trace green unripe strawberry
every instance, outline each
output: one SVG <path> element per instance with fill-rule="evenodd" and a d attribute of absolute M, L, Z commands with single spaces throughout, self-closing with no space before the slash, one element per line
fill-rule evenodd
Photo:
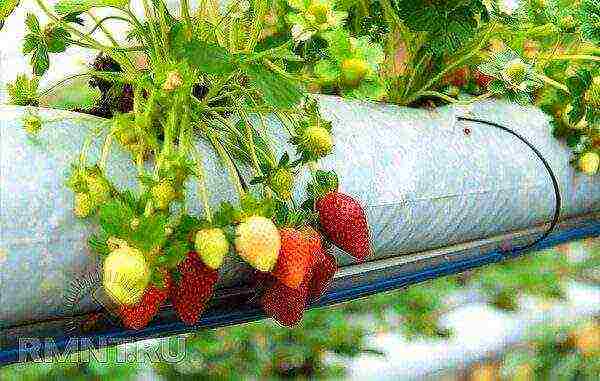
<path fill-rule="evenodd" d="M 91 214 L 95 208 L 95 204 L 92 199 L 88 193 L 76 193 L 74 201 L 74 208 L 73 210 L 75 215 L 80 218 L 85 218 L 91 215 Z"/>
<path fill-rule="evenodd" d="M 331 133 L 326 128 L 319 126 L 310 126 L 303 132 L 300 140 L 302 147 L 312 154 L 318 157 L 323 157 L 329 155 L 333 149 L 333 139 Z"/>
<path fill-rule="evenodd" d="M 342 84 L 347 87 L 354 87 L 358 86 L 367 73 L 369 68 L 367 63 L 365 60 L 357 58 L 352 58 L 344 60 L 341 64 L 342 78 Z"/>
<path fill-rule="evenodd" d="M 569 114 L 573 109 L 573 108 L 572 104 L 568 104 L 563 112 L 563 122 L 569 126 L 570 128 L 579 130 L 581 129 L 585 129 L 588 125 L 588 123 L 584 115 L 580 120 L 575 123 L 571 122 L 569 115 Z"/>
<path fill-rule="evenodd" d="M 566 16 L 561 18 L 559 22 L 559 25 L 562 31 L 568 33 L 572 33 L 575 31 L 576 27 L 576 21 L 573 15 L 568 15 Z"/>
<path fill-rule="evenodd" d="M 578 164 L 581 171 L 588 175 L 593 175 L 597 173 L 600 165 L 600 157 L 597 153 L 593 152 L 587 152 L 579 157 Z"/>
<path fill-rule="evenodd" d="M 214 228 L 210 229 L 204 229 L 197 232 L 195 238 L 195 247 L 196 251 L 206 266 L 210 267 L 212 269 L 218 269 L 221 265 L 225 256 L 229 251 L 229 243 L 222 229 L 218 228 Z"/>
<path fill-rule="evenodd" d="M 162 180 L 159 184 L 152 187 L 151 192 L 152 196 L 156 203 L 156 207 L 159 209 L 164 210 L 168 209 L 171 202 L 175 199 L 176 195 L 175 189 L 173 187 L 170 182 Z"/>
<path fill-rule="evenodd" d="M 138 302 L 141 298 L 149 283 L 151 274 L 150 269 L 143 255 L 139 250 L 129 247 L 124 246 L 113 250 L 105 259 L 103 265 L 103 287 L 112 299 L 116 302 L 123 305 L 132 305 Z"/>
<path fill-rule="evenodd" d="M 110 199 L 111 194 L 110 190 L 110 186 L 106 180 L 102 177 L 97 175 L 88 175 L 86 179 L 86 183 L 88 188 L 88 192 L 92 200 L 97 207 L 100 204 L 104 203 Z"/>
<path fill-rule="evenodd" d="M 307 14 L 313 17 L 315 23 L 319 25 L 327 23 L 327 16 L 331 8 L 328 3 L 324 3 L 317 1 L 313 1 L 307 9 Z"/>
<path fill-rule="evenodd" d="M 512 61 L 508 63 L 504 70 L 504 75 L 507 80 L 513 84 L 520 84 L 526 79 L 527 71 L 527 65 L 521 60 L 517 58 Z"/>
<path fill-rule="evenodd" d="M 292 191 L 294 183 L 294 178 L 292 173 L 289 169 L 285 168 L 278 168 L 269 178 L 268 183 L 269 187 L 281 198 L 285 200 L 289 200 L 292 195 Z"/>
<path fill-rule="evenodd" d="M 36 116 L 30 115 L 25 117 L 23 121 L 24 123 L 24 128 L 27 133 L 33 135 L 35 135 L 39 133 L 42 127 L 42 122 L 40 118 Z"/>
<path fill-rule="evenodd" d="M 600 76 L 597 76 L 593 78 L 592 83 L 590 87 L 585 94 L 585 101 L 591 105 L 595 107 L 600 108 Z"/>
<path fill-rule="evenodd" d="M 261 271 L 266 272 L 271 271 L 276 264 L 281 245 L 281 239 L 277 228 L 270 219 L 260 216 L 251 216 L 239 225 L 236 229 L 235 247 L 238 254 L 253 267 Z"/>

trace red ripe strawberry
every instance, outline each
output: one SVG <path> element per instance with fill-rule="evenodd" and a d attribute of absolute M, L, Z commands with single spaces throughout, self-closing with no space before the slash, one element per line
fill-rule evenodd
<path fill-rule="evenodd" d="M 291 228 L 285 228 L 280 230 L 281 243 L 281 247 L 275 267 L 272 274 L 282 283 L 291 288 L 298 288 L 304 279 L 309 270 L 311 263 L 312 251 L 311 253 L 312 244 L 304 235 L 301 231 Z"/>
<path fill-rule="evenodd" d="M 351 197 L 345 194 L 337 192 L 330 192 L 321 199 L 317 201 L 316 206 L 319 216 L 320 223 L 326 235 L 339 247 L 357 259 L 361 260 L 370 255 L 371 251 L 369 241 L 369 234 L 367 220 L 363 209 L 358 202 Z"/>
<path fill-rule="evenodd" d="M 138 330 L 146 327 L 151 320 L 155 317 L 163 303 L 165 302 L 168 297 L 172 283 L 170 275 L 165 275 L 165 284 L 163 288 L 153 285 L 148 286 L 139 302 L 131 306 L 123 305 L 119 306 L 119 311 L 123 324 L 126 328 Z"/>
<path fill-rule="evenodd" d="M 204 310 L 208 301 L 212 295 L 214 286 L 218 279 L 218 272 L 206 266 L 195 252 L 190 252 L 185 260 L 178 265 L 178 269 L 181 275 L 180 282 L 172 287 L 171 299 L 174 307 L 178 315 L 183 322 L 189 325 L 195 324 Z"/>
<path fill-rule="evenodd" d="M 288 287 L 280 282 L 276 282 L 266 290 L 261 300 L 261 304 L 266 314 L 282 325 L 287 327 L 291 327 L 299 323 L 307 306 L 307 298 L 308 292 L 306 282 L 301 283 L 297 289 Z"/>
<path fill-rule="evenodd" d="M 444 82 L 447 84 L 461 88 L 467 85 L 468 81 L 470 72 L 469 68 L 467 66 L 459 68 L 447 75 Z"/>
<path fill-rule="evenodd" d="M 319 299 L 323 295 L 324 291 L 328 288 L 337 270 L 337 264 L 334 256 L 325 252 L 321 247 L 313 255 L 311 271 L 311 277 L 308 289 L 309 297 L 311 301 Z"/>
<path fill-rule="evenodd" d="M 494 78 L 486 74 L 485 74 L 478 70 L 475 70 L 473 77 L 477 85 L 484 89 L 488 89 L 487 88 L 490 83 Z"/>

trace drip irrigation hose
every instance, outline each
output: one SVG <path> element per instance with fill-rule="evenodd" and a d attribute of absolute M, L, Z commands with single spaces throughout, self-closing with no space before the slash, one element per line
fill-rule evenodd
<path fill-rule="evenodd" d="M 538 149 L 523 136 L 511 129 L 507 127 L 494 122 L 473 118 L 458 116 L 457 119 L 463 121 L 479 123 L 495 127 L 512 135 L 527 145 L 541 161 L 549 175 L 554 189 L 555 197 L 555 208 L 553 218 L 549 226 L 543 234 L 533 242 L 521 247 L 514 248 L 507 251 L 513 255 L 528 250 L 535 247 L 549 236 L 558 224 L 561 212 L 562 204 L 562 199 L 557 178 L 554 172 L 548 162 Z"/>

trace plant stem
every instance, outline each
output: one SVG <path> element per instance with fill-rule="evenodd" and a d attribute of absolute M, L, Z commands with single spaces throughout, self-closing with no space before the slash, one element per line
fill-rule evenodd
<path fill-rule="evenodd" d="M 495 30 L 496 25 L 493 21 L 489 27 L 487 31 L 484 33 L 483 37 L 476 46 L 475 48 L 468 50 L 468 52 L 460 57 L 452 63 L 447 66 L 433 78 L 425 84 L 422 88 L 406 101 L 407 104 L 411 103 L 421 97 L 423 92 L 427 91 L 447 74 L 471 58 L 475 55 L 482 49 L 484 45 L 489 39 Z"/>
<path fill-rule="evenodd" d="M 212 222 L 212 214 L 209 201 L 208 192 L 206 184 L 206 173 L 202 159 L 198 149 L 195 147 L 190 147 L 193 156 L 196 163 L 197 168 L 198 190 L 201 199 L 203 203 L 206 221 Z"/>
<path fill-rule="evenodd" d="M 236 168 L 231 159 L 223 147 L 214 134 L 214 132 L 210 131 L 205 126 L 205 131 L 226 168 L 227 168 L 230 179 L 238 194 L 241 198 L 246 194 L 241 184 Z"/>
<path fill-rule="evenodd" d="M 586 55 L 562 55 L 560 56 L 553 57 L 550 59 L 555 60 L 588 60 L 598 62 L 600 62 L 600 56 Z"/>
<path fill-rule="evenodd" d="M 567 86 L 564 85 L 540 73 L 534 73 L 535 77 L 541 80 L 547 84 L 552 86 L 563 91 L 568 94 L 570 94 L 570 91 Z"/>

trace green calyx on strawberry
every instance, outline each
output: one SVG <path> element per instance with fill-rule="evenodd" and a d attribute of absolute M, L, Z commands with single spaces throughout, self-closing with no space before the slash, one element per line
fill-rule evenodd
<path fill-rule="evenodd" d="M 209 228 L 201 229 L 196 233 L 194 243 L 196 251 L 206 266 L 212 269 L 218 269 L 223 262 L 225 256 L 229 251 L 230 244 L 224 231 L 220 228 L 215 227 L 213 228 Z"/>
<path fill-rule="evenodd" d="M 362 260 L 371 254 L 368 225 L 365 213 L 362 207 L 355 199 L 348 195 L 337 191 L 338 187 L 337 175 L 333 172 L 317 171 L 314 183 L 309 187 L 309 191 L 314 197 L 314 204 L 318 213 L 321 227 L 326 236 L 336 245 L 358 260 Z"/>
<path fill-rule="evenodd" d="M 584 129 L 588 126 L 588 122 L 585 115 L 576 115 L 575 117 L 580 119 L 573 121 L 574 109 L 573 104 L 569 103 L 565 108 L 563 112 L 563 121 L 570 129 L 580 130 Z"/>
<path fill-rule="evenodd" d="M 600 76 L 597 76 L 592 79 L 592 82 L 589 87 L 584 96 L 585 101 L 590 105 L 597 108 L 600 108 Z"/>
<path fill-rule="evenodd" d="M 190 252 L 182 262 L 177 266 L 177 272 L 174 277 L 175 279 L 171 288 L 171 299 L 175 310 L 180 319 L 187 325 L 192 325 L 197 323 L 199 319 L 214 291 L 214 287 L 218 280 L 218 272 L 205 265 L 200 259 L 198 254 L 194 252 Z"/>
<path fill-rule="evenodd" d="M 26 132 L 31 135 L 37 135 L 41 130 L 42 126 L 42 122 L 40 118 L 38 116 L 34 115 L 28 115 L 23 118 L 23 126 Z"/>

